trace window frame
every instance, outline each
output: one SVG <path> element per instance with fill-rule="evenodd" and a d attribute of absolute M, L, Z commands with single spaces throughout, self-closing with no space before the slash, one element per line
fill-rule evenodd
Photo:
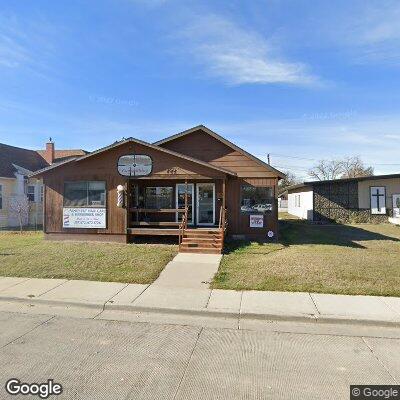
<path fill-rule="evenodd" d="M 26 189 L 26 195 L 29 202 L 34 203 L 36 202 L 36 185 L 32 184 L 27 184 Z M 29 193 L 29 189 L 32 188 L 33 188 L 33 193 Z M 33 200 L 30 199 L 30 195 L 34 196 L 33 197 Z"/>
<path fill-rule="evenodd" d="M 104 180 L 80 180 L 78 181 L 64 181 L 63 190 L 63 208 L 107 208 L 107 182 Z M 66 205 L 65 203 L 65 199 L 66 185 L 69 184 L 76 184 L 78 183 L 85 183 L 86 185 L 86 205 L 72 206 L 74 205 Z M 89 200 L 89 183 L 90 183 L 93 182 L 100 183 L 98 182 L 104 183 L 104 191 L 105 195 L 104 198 L 104 205 L 90 205 L 88 204 Z"/>
<path fill-rule="evenodd" d="M 265 215 L 265 214 L 272 213 L 274 208 L 275 200 L 274 191 L 274 187 L 272 186 L 256 186 L 249 184 L 241 184 L 240 187 L 240 199 L 239 203 L 240 213 L 242 215 L 247 215 L 257 213 Z M 242 206 L 243 198 L 243 188 L 253 188 L 257 190 L 258 189 L 267 189 L 271 192 L 271 197 L 268 197 L 264 200 L 269 201 L 270 199 L 271 209 L 269 210 L 267 209 L 263 211 L 260 211 L 256 209 L 250 210 L 242 210 L 243 204 Z"/>
<path fill-rule="evenodd" d="M 143 198 L 143 202 L 144 208 L 149 209 L 153 209 L 147 205 L 147 190 L 149 189 L 166 188 L 171 189 L 171 203 L 169 208 L 172 209 L 174 208 L 174 186 L 164 185 L 166 186 L 145 186 L 144 189 Z M 154 210 L 161 209 L 159 208 L 154 208 Z M 166 207 L 161 207 L 164 208 Z"/>

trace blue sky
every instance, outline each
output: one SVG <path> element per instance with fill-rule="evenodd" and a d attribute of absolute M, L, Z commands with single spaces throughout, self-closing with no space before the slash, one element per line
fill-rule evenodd
<path fill-rule="evenodd" d="M 123 137 L 132 136 L 148 141 L 154 141 L 199 124 L 204 124 L 263 159 L 271 152 L 272 164 L 283 170 L 289 169 L 305 178 L 307 169 L 318 159 L 358 155 L 378 173 L 400 172 L 400 1 L 333 1 L 278 0 L 224 1 L 143 0 L 35 1 L 3 1 L 0 10 L 0 142 L 28 148 L 42 148 L 49 135 L 54 138 L 57 148 L 97 149 Z"/>

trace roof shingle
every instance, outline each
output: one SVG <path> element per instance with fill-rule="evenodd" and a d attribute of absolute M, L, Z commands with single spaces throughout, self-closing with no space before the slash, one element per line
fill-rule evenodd
<path fill-rule="evenodd" d="M 15 178 L 15 174 L 16 170 L 13 164 L 17 165 L 31 171 L 36 171 L 45 167 L 49 165 L 48 164 L 41 155 L 40 155 L 35 151 L 12 146 L 0 143 L 0 177 Z"/>

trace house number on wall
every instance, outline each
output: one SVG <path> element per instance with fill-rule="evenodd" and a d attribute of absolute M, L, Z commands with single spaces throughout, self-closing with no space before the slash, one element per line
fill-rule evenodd
<path fill-rule="evenodd" d="M 170 168 L 168 169 L 167 170 L 167 174 L 176 175 L 178 171 L 177 170 L 176 168 Z"/>

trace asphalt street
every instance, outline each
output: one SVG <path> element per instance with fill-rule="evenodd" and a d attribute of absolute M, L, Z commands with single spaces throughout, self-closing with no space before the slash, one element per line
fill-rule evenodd
<path fill-rule="evenodd" d="M 400 384 L 400 347 L 399 328 L 352 327 L 346 330 L 323 327 L 309 331 L 295 323 L 280 325 L 273 329 L 271 323 L 248 321 L 247 329 L 223 328 L 224 324 L 212 323 L 169 323 L 167 318 L 155 315 L 150 323 L 139 319 L 134 322 L 118 321 L 118 313 L 105 319 L 79 318 L 56 315 L 0 311 L 0 399 L 26 399 L 26 396 L 12 396 L 6 393 L 4 385 L 9 378 L 17 378 L 24 382 L 45 382 L 50 378 L 63 386 L 63 393 L 54 399 L 174 399 L 180 400 L 193 399 L 349 399 L 349 384 Z"/>

